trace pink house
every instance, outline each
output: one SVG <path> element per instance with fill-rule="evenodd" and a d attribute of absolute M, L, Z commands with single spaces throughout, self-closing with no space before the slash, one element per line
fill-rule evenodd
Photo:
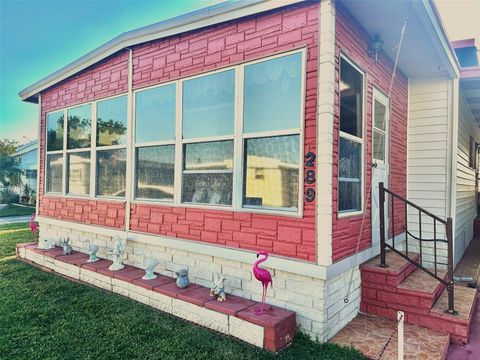
<path fill-rule="evenodd" d="M 226 276 L 226 293 L 259 302 L 262 289 L 250 272 L 258 250 L 267 250 L 271 255 L 265 265 L 273 275 L 273 289 L 268 291 L 267 303 L 294 313 L 298 328 L 323 342 L 330 339 L 360 312 L 394 318 L 397 310 L 409 310 L 406 321 L 414 323 L 420 303 L 405 309 L 400 302 L 381 300 L 381 291 L 373 285 L 379 279 L 364 274 L 361 265 L 381 253 L 381 227 L 387 244 L 406 254 L 396 275 L 407 277 L 424 271 L 408 261 L 418 262 L 428 269 L 453 269 L 473 236 L 473 222 L 476 215 L 476 147 L 471 152 L 471 141 L 480 143 L 478 111 L 465 98 L 458 62 L 432 2 L 255 0 L 247 2 L 224 3 L 125 33 L 20 92 L 21 100 L 39 104 L 39 173 L 37 216 L 40 226 L 40 240 L 70 238 L 76 251 L 87 253 L 86 238 L 100 247 L 99 256 L 105 259 L 116 235 L 126 239 L 125 264 L 142 268 L 140 251 L 161 261 L 155 271 L 171 278 L 180 268 L 188 268 L 193 283 L 209 287 L 217 272 Z M 259 342 L 250 337 L 248 324 L 240 324 L 236 330 L 216 324 L 213 320 L 195 321 L 274 351 L 290 341 L 269 344 L 267 331 Z M 449 237 L 446 226 L 399 199 L 391 201 L 390 191 L 453 225 Z M 116 291 L 115 283 L 103 284 L 104 279 L 64 270 L 71 276 Z M 434 271 L 440 277 L 429 307 L 433 307 L 451 279 Z M 177 311 L 172 304 L 161 309 L 193 321 L 188 311 Z M 468 333 L 445 329 L 462 341 L 468 340 Z M 421 308 L 426 319 L 421 325 L 430 326 L 433 315 Z M 414 300 L 423 296 L 419 288 L 409 293 Z M 386 196 L 384 217 L 380 214 L 382 194 Z M 384 291 L 397 294 L 397 283 Z M 381 194 L 380 182 L 389 190 Z M 426 243 L 417 239 L 442 239 Z M 387 265 L 394 253 L 387 253 Z"/>

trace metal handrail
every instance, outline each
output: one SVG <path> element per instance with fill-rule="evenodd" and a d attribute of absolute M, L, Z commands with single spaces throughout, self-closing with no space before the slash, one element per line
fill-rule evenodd
<path fill-rule="evenodd" d="M 445 311 L 451 314 L 456 314 L 454 306 L 454 292 L 453 269 L 453 222 L 451 217 L 444 220 L 425 209 L 415 204 L 385 187 L 383 182 L 379 182 L 380 228 L 380 266 L 387 267 L 386 260 L 386 250 L 389 249 L 405 259 L 446 286 L 448 294 L 448 309 Z M 405 254 L 395 248 L 395 233 L 394 200 L 395 198 L 401 201 L 405 207 L 405 232 L 406 236 L 405 243 Z M 389 194 L 392 196 L 391 207 L 392 231 L 392 245 L 386 243 L 385 234 L 385 194 Z M 422 242 L 433 242 L 434 246 L 434 271 L 429 270 L 421 264 L 422 254 Z M 444 263 L 437 262 L 437 242 L 447 243 L 447 271 L 446 278 L 438 276 L 437 265 L 444 265 Z M 407 206 L 410 206 L 419 211 L 419 236 L 413 236 L 408 229 L 408 211 Z M 424 239 L 422 236 L 422 213 L 433 219 L 433 224 L 434 234 L 433 239 Z M 420 263 L 409 257 L 408 244 L 408 236 L 409 234 L 414 238 L 419 241 Z M 437 239 L 437 222 L 445 226 L 447 239 Z"/>

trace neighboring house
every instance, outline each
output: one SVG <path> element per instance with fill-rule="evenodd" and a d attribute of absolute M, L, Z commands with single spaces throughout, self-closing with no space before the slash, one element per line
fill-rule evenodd
<path fill-rule="evenodd" d="M 29 188 L 36 193 L 37 189 L 37 179 L 38 157 L 38 140 L 33 140 L 16 148 L 16 151 L 10 156 L 17 158 L 19 162 L 20 166 L 22 170 L 21 181 L 23 185 L 28 185 Z M 23 186 L 17 190 L 22 197 L 24 190 Z"/>
<path fill-rule="evenodd" d="M 286 0 L 224 3 L 123 34 L 20 92 L 21 100 L 39 104 L 41 110 L 40 125 L 39 208 L 40 238 L 61 238 L 69 236 L 74 248 L 85 252 L 81 239 L 90 238 L 100 246 L 100 255 L 105 257 L 116 233 L 128 239 L 126 264 L 142 266 L 136 248 L 162 260 L 156 271 L 170 276 L 180 268 L 189 267 L 192 282 L 209 286 L 216 271 L 226 275 L 226 292 L 258 301 L 262 290 L 250 271 L 256 252 L 264 249 L 272 255 L 266 264 L 272 270 L 274 288 L 268 292 L 267 303 L 295 311 L 299 329 L 325 342 L 358 314 L 361 296 L 360 265 L 380 253 L 379 183 L 444 219 L 454 219 L 455 264 L 472 238 L 473 220 L 476 214 L 474 152 L 469 152 L 470 136 L 479 144 L 478 113 L 469 97 L 470 87 L 461 70 L 432 1 L 308 1 Z M 385 233 L 401 244 L 408 230 L 410 249 L 419 248 L 410 235 L 432 237 L 434 224 L 426 216 L 422 230 L 417 213 L 402 202 L 387 202 Z M 430 265 L 437 257 L 449 263 L 445 245 L 434 258 L 432 245 L 423 248 L 424 265 Z M 446 238 L 446 227 L 435 224 L 436 238 Z M 395 77 L 393 73 L 398 47 L 400 51 Z M 400 47 L 399 42 L 406 17 L 406 30 Z M 384 43 L 374 40 L 377 33 Z"/>

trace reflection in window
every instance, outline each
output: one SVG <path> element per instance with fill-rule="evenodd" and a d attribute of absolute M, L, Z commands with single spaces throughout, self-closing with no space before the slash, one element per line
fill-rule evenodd
<path fill-rule="evenodd" d="M 299 167 L 299 142 L 300 140 L 298 135 L 247 139 L 245 140 L 244 161 L 244 182 L 243 205 L 247 207 L 256 206 L 261 207 L 294 210 L 298 209 Z"/>
<path fill-rule="evenodd" d="M 174 190 L 174 175 L 175 149 L 175 145 L 167 145 L 163 146 L 141 147 L 136 149 L 135 196 L 138 198 L 145 198 L 161 200 L 173 200 Z"/>
<path fill-rule="evenodd" d="M 68 143 L 67 148 L 70 149 L 82 148 L 86 148 L 90 147 L 91 139 L 91 104 L 84 105 L 75 108 L 67 110 L 67 123 Z"/>
<path fill-rule="evenodd" d="M 176 84 L 172 84 L 141 91 L 136 93 L 135 102 L 135 140 L 137 143 L 142 142 L 148 142 L 166 140 L 173 140 L 175 136 L 176 97 Z"/>
<path fill-rule="evenodd" d="M 233 161 L 233 141 L 214 142 L 189 144 L 184 144 L 184 159 L 182 189 L 182 202 L 193 203 L 199 203 L 215 205 L 231 205 L 232 201 L 232 183 Z"/>
<path fill-rule="evenodd" d="M 67 193 L 77 195 L 88 195 L 90 191 L 90 152 L 88 151 L 86 152 L 76 152 L 68 154 L 68 184 Z"/>
<path fill-rule="evenodd" d="M 289 129 L 300 127 L 300 112 L 302 95 L 301 91 L 302 71 L 302 57 L 300 53 L 286 56 L 245 66 L 244 79 L 244 130 L 246 133 Z"/>
<path fill-rule="evenodd" d="M 97 102 L 97 146 L 105 146 L 126 144 L 127 140 L 127 95 L 117 97 L 110 99 Z"/>
<path fill-rule="evenodd" d="M 362 144 L 340 137 L 339 150 L 339 193 L 338 204 L 339 211 L 356 211 L 361 210 L 361 194 L 362 188 L 361 179 L 362 169 L 361 171 Z"/>
<path fill-rule="evenodd" d="M 115 150 L 103 150 L 97 152 L 97 169 L 96 173 L 97 185 L 97 195 L 104 196 L 125 196 L 126 176 L 126 149 L 117 149 Z"/>
<path fill-rule="evenodd" d="M 63 167 L 63 154 L 47 154 L 46 169 L 46 193 L 50 192 L 61 193 L 62 191 Z"/>
<path fill-rule="evenodd" d="M 362 138 L 363 120 L 363 75 L 357 70 L 347 61 L 343 58 L 341 58 L 340 71 L 340 131 L 357 137 Z"/>
<path fill-rule="evenodd" d="M 183 138 L 195 138 L 212 136 L 227 135 L 233 134 L 234 112 L 234 88 L 235 74 L 234 70 L 231 70 L 183 81 Z"/>
<path fill-rule="evenodd" d="M 47 114 L 47 151 L 63 150 L 63 143 L 64 121 L 64 111 L 58 111 L 53 113 Z"/>

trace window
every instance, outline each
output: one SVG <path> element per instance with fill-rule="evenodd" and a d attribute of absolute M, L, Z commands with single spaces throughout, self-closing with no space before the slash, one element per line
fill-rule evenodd
<path fill-rule="evenodd" d="M 300 132 L 303 105 L 302 84 L 302 53 L 293 54 L 244 66 L 244 112 L 243 197 L 242 202 L 244 207 L 254 207 L 283 210 L 297 211 L 299 202 Z M 265 132 L 272 136 L 265 137 Z"/>
<path fill-rule="evenodd" d="M 123 95 L 97 102 L 97 120 L 96 125 L 97 129 L 96 136 L 97 141 L 96 160 L 96 195 L 100 196 L 117 197 L 124 197 L 126 188 L 126 157 L 127 129 L 127 96 Z"/>
<path fill-rule="evenodd" d="M 182 202 L 186 203 L 220 205 L 232 205 L 233 179 L 233 139 L 235 111 L 234 107 L 235 97 L 235 70 L 230 70 L 194 78 L 183 82 L 182 127 L 183 141 L 182 192 Z M 223 141 L 210 141 L 221 136 Z M 186 140 L 194 138 L 193 142 Z"/>
<path fill-rule="evenodd" d="M 193 203 L 199 203 L 215 205 L 232 205 L 232 199 L 233 152 L 233 141 L 221 141 L 217 142 L 208 142 L 185 144 L 184 147 L 182 202 Z"/>
<path fill-rule="evenodd" d="M 134 197 L 142 199 L 148 199 L 173 202 L 174 192 L 175 161 L 176 103 L 176 83 L 140 91 L 135 94 L 135 166 L 135 188 Z"/>
<path fill-rule="evenodd" d="M 55 111 L 57 112 L 48 113 L 46 117 L 46 129 L 47 133 L 46 142 L 47 142 L 46 147 L 47 151 L 46 156 L 46 162 L 45 166 L 46 170 L 45 188 L 46 193 L 63 193 L 64 153 L 64 111 Z"/>
<path fill-rule="evenodd" d="M 85 104 L 67 110 L 67 148 L 66 157 L 67 161 L 66 165 L 67 177 L 67 194 L 76 195 L 90 195 L 90 158 L 91 136 L 91 130 L 92 108 L 91 104 Z"/>
<path fill-rule="evenodd" d="M 372 144 L 373 156 L 374 161 L 377 162 L 385 163 L 385 150 L 387 118 L 386 110 L 387 111 L 386 106 L 376 99 L 374 99 L 374 109 L 373 140 Z"/>
<path fill-rule="evenodd" d="M 362 211 L 363 182 L 363 173 L 362 169 L 363 159 L 363 75 L 356 67 L 343 57 L 340 58 L 340 82 L 339 86 L 340 94 L 340 123 L 338 179 L 339 183 L 338 188 L 338 209 L 340 213 Z M 376 136 L 383 137 L 384 142 L 384 129 L 380 127 Z M 377 119 L 375 119 L 376 125 L 382 125 L 377 123 Z M 378 157 L 382 154 L 374 154 Z"/>
<path fill-rule="evenodd" d="M 476 169 L 477 165 L 477 150 L 478 144 L 473 137 L 470 137 L 469 150 L 469 167 L 475 169 Z"/>

